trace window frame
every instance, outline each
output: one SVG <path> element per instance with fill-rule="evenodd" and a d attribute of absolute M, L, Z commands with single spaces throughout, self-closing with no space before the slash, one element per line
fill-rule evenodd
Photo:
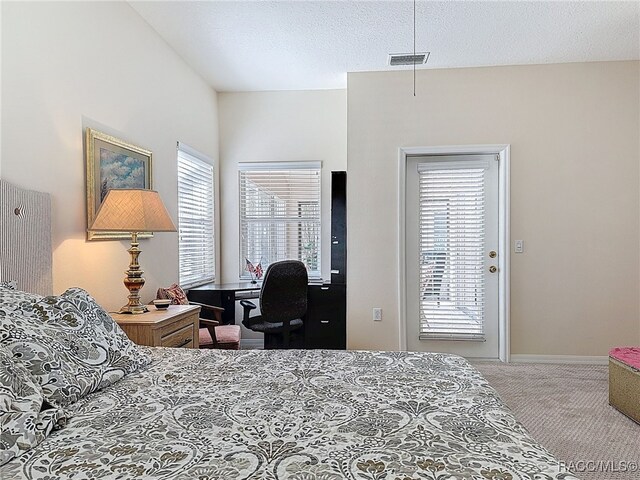
<path fill-rule="evenodd" d="M 217 167 L 215 160 L 193 148 L 181 142 L 177 142 L 176 167 L 177 179 L 176 183 L 178 219 L 178 276 L 181 287 L 186 289 L 205 284 L 215 282 L 217 278 L 218 256 L 218 243 L 219 239 L 218 228 Z M 211 236 L 206 248 L 211 249 L 210 262 L 203 262 L 206 266 L 206 272 L 198 277 L 187 280 L 184 275 L 182 270 L 181 239 L 181 229 L 182 225 L 180 213 L 181 201 L 180 176 L 180 161 L 186 161 L 198 164 L 201 169 L 203 167 L 211 169 L 211 198 L 210 196 L 211 205 L 209 214 L 202 217 L 205 225 L 210 218 L 210 227 L 203 228 L 210 228 Z"/>
<path fill-rule="evenodd" d="M 243 238 L 243 228 L 247 221 L 243 217 L 243 206 L 246 199 L 243 195 L 243 182 L 242 173 L 256 171 L 265 172 L 272 171 L 317 170 L 317 221 L 310 222 L 317 225 L 317 270 L 308 270 L 310 280 L 321 281 L 322 279 L 322 161 L 301 161 L 299 162 L 239 162 L 238 167 L 238 224 L 239 232 L 238 239 L 239 281 L 248 281 L 252 279 L 251 275 L 246 269 L 246 261 L 244 257 Z M 301 217 L 295 224 L 297 229 L 294 236 L 296 244 L 300 245 L 301 231 L 302 224 L 310 223 Z M 313 204 L 313 201 L 297 201 L 285 207 L 294 208 L 300 217 L 302 211 L 301 204 Z M 265 259 L 258 259 L 248 258 L 251 262 L 255 263 Z M 272 223 L 270 227 L 271 231 L 279 226 Z M 277 206 L 274 202 L 271 206 L 271 210 L 275 210 Z M 268 263 L 262 265 L 265 271 L 270 259 L 266 259 Z M 274 222 L 273 216 L 264 222 Z M 277 238 L 279 233 L 275 234 L 277 250 Z M 277 201 L 274 196 L 271 201 Z"/>

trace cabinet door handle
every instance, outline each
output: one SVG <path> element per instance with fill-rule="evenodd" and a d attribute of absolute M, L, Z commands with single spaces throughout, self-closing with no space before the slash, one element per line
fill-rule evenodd
<path fill-rule="evenodd" d="M 181 344 L 176 347 L 176 348 L 180 348 L 183 347 L 192 341 L 192 339 L 186 339 L 186 340 L 181 343 Z"/>
<path fill-rule="evenodd" d="M 319 288 L 322 290 L 329 290 L 330 287 L 326 286 L 324 286 Z"/>
<path fill-rule="evenodd" d="M 324 324 L 328 324 L 329 322 L 329 320 L 321 320 L 320 323 Z"/>

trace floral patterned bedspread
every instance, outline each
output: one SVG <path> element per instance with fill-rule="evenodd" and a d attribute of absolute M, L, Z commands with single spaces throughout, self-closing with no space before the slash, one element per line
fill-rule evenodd
<path fill-rule="evenodd" d="M 563 471 L 551 454 L 533 440 L 478 372 L 460 357 L 443 354 L 394 352 L 281 351 L 234 351 L 149 348 L 154 360 L 149 367 L 79 401 L 71 407 L 72 417 L 66 427 L 54 432 L 39 446 L 0 468 L 0 479 L 185 479 L 210 480 L 259 479 L 332 480 L 346 479 L 369 480 L 450 479 L 517 480 L 576 479 Z"/>

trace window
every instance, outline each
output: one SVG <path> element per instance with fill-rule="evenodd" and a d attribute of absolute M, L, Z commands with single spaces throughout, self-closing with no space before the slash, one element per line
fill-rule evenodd
<path fill-rule="evenodd" d="M 214 168 L 207 157 L 179 142 L 178 147 L 178 208 L 179 252 L 179 272 L 180 284 L 183 288 L 187 288 L 214 281 L 215 277 L 214 196 Z"/>
<path fill-rule="evenodd" d="M 279 260 L 292 259 L 300 260 L 307 266 L 309 277 L 320 278 L 321 274 L 320 254 L 321 250 L 321 215 L 320 202 L 321 180 L 321 162 L 284 162 L 282 163 L 250 163 L 240 164 L 240 249 L 239 270 L 241 279 L 249 279 L 250 275 L 246 268 L 246 259 L 255 264 L 261 262 L 265 271 L 269 264 Z"/>
<path fill-rule="evenodd" d="M 488 167 L 488 162 L 480 160 L 455 163 L 418 163 L 419 183 L 420 314 L 420 339 L 458 339 L 483 340 L 485 336 L 484 306 L 485 300 L 484 262 L 486 197 L 485 192 L 485 172 Z"/>

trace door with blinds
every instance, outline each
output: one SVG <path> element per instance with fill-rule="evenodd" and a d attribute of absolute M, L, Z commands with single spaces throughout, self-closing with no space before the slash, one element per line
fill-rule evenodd
<path fill-rule="evenodd" d="M 448 156 L 425 156 L 409 158 L 407 165 L 406 204 L 406 277 L 407 349 L 414 351 L 448 352 L 475 358 L 499 358 L 498 220 L 498 157 L 494 155 L 452 155 Z"/>

